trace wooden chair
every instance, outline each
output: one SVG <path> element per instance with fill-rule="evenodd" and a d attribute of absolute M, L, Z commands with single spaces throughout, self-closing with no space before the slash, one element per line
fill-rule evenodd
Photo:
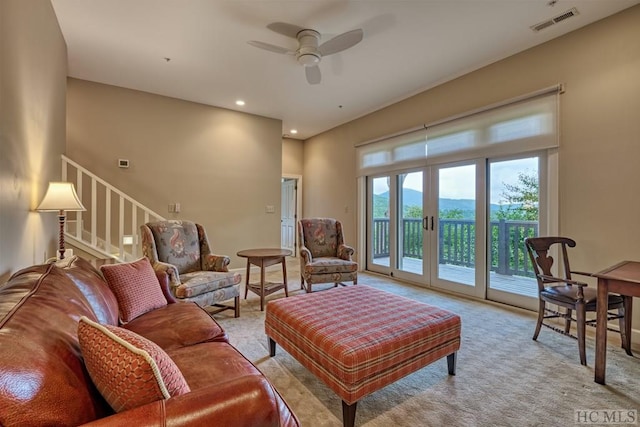
<path fill-rule="evenodd" d="M 525 243 L 537 280 L 539 292 L 539 310 L 537 323 L 533 337 L 536 340 L 543 325 L 558 332 L 578 340 L 580 359 L 581 365 L 586 365 L 585 330 L 586 325 L 595 326 L 595 320 L 586 320 L 586 312 L 596 312 L 597 290 L 593 288 L 589 288 L 587 283 L 577 281 L 572 279 L 572 274 L 591 276 L 590 273 L 574 271 L 570 269 L 567 247 L 574 248 L 576 244 L 574 240 L 564 237 L 536 237 L 525 239 Z M 619 319 L 619 325 L 623 348 L 630 354 L 629 343 L 625 334 L 624 300 L 621 295 L 608 294 L 608 311 L 618 309 L 618 314 L 608 313 L 608 320 Z M 553 258 L 550 254 L 554 247 L 560 250 L 558 257 L 562 260 L 563 272 L 563 277 L 557 277 L 552 274 Z M 564 330 L 543 321 L 554 318 L 565 318 Z M 564 313 L 547 308 L 546 303 L 554 304 L 565 309 Z M 572 321 L 576 321 L 577 337 L 571 334 L 570 330 Z M 572 315 L 575 310 L 575 319 Z"/>

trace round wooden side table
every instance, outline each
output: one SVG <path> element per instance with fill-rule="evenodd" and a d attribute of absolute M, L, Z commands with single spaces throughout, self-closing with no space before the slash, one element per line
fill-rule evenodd
<path fill-rule="evenodd" d="M 236 256 L 247 258 L 247 267 L 245 285 L 245 300 L 247 297 L 249 289 L 250 290 L 260 296 L 260 305 L 261 311 L 264 311 L 264 301 L 265 297 L 284 288 L 286 298 L 288 295 L 286 266 L 285 257 L 292 255 L 292 251 L 287 249 L 273 248 L 262 248 L 260 249 L 250 249 L 239 251 Z M 279 263 L 282 265 L 283 282 L 265 282 L 265 268 Z M 250 269 L 252 264 L 260 267 L 260 283 L 250 283 Z"/>

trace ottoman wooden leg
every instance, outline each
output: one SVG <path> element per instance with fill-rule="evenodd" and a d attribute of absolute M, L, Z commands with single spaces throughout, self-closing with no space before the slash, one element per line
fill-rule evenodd
<path fill-rule="evenodd" d="M 269 338 L 268 339 L 269 351 L 270 357 L 274 357 L 276 353 L 276 343 L 273 339 Z"/>
<path fill-rule="evenodd" d="M 447 360 L 448 370 L 449 375 L 455 375 L 456 364 L 456 360 L 457 352 L 455 352 L 447 356 Z"/>
<path fill-rule="evenodd" d="M 357 401 L 350 405 L 343 401 L 342 400 L 343 414 L 343 427 L 354 427 L 355 421 Z"/>

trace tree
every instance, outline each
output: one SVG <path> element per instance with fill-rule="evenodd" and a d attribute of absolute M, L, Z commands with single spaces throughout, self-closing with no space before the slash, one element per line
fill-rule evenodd
<path fill-rule="evenodd" d="M 529 171 L 524 172 L 519 172 L 517 183 L 513 184 L 509 184 L 503 183 L 504 189 L 502 196 L 503 200 L 496 215 L 499 220 L 530 221 L 539 221 L 539 185 L 537 173 Z M 519 265 L 524 265 L 525 261 L 525 252 L 523 242 L 524 237 L 533 237 L 535 232 L 532 228 L 522 227 L 509 227 L 509 236 L 505 236 L 509 245 L 512 249 L 517 245 L 521 250 L 509 250 L 508 259 L 506 260 L 510 266 Z M 499 232 L 497 228 L 492 228 L 492 239 L 491 258 L 493 267 L 497 267 L 497 262 L 500 258 L 498 254 L 498 236 Z"/>
<path fill-rule="evenodd" d="M 422 207 L 414 205 L 405 205 L 404 208 L 404 218 L 422 218 L 423 214 Z"/>
<path fill-rule="evenodd" d="M 518 172 L 518 180 L 516 184 L 511 184 L 503 183 L 504 189 L 502 196 L 504 203 L 501 204 L 496 214 L 498 219 L 513 220 L 522 220 L 537 221 L 539 217 L 539 184 L 537 174 L 532 172 Z"/>
<path fill-rule="evenodd" d="M 456 208 L 452 209 L 449 209 L 443 210 L 439 212 L 439 218 L 442 219 L 464 219 L 465 217 L 464 211 L 460 209 Z"/>

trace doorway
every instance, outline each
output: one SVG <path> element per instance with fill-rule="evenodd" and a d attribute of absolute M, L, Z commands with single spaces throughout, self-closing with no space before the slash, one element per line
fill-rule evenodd
<path fill-rule="evenodd" d="M 482 197 L 477 197 L 478 193 L 476 176 L 481 161 L 427 167 L 369 178 L 368 199 L 368 269 L 412 282 L 422 286 L 435 286 L 478 297 L 484 292 L 482 276 L 484 271 L 483 258 L 475 255 L 484 248 L 479 243 L 483 234 L 483 221 Z"/>
<path fill-rule="evenodd" d="M 301 176 L 293 175 L 283 175 L 281 182 L 281 247 L 292 251 L 293 256 L 297 256 L 297 220 L 300 216 L 301 204 Z"/>
<path fill-rule="evenodd" d="M 523 239 L 549 229 L 547 211 L 556 209 L 548 205 L 549 189 L 556 184 L 547 179 L 547 157 L 545 153 L 529 153 L 518 156 L 495 158 L 481 158 L 367 177 L 366 221 L 367 269 L 418 284 L 531 309 L 536 302 L 537 292 L 536 282 L 524 250 Z"/>

